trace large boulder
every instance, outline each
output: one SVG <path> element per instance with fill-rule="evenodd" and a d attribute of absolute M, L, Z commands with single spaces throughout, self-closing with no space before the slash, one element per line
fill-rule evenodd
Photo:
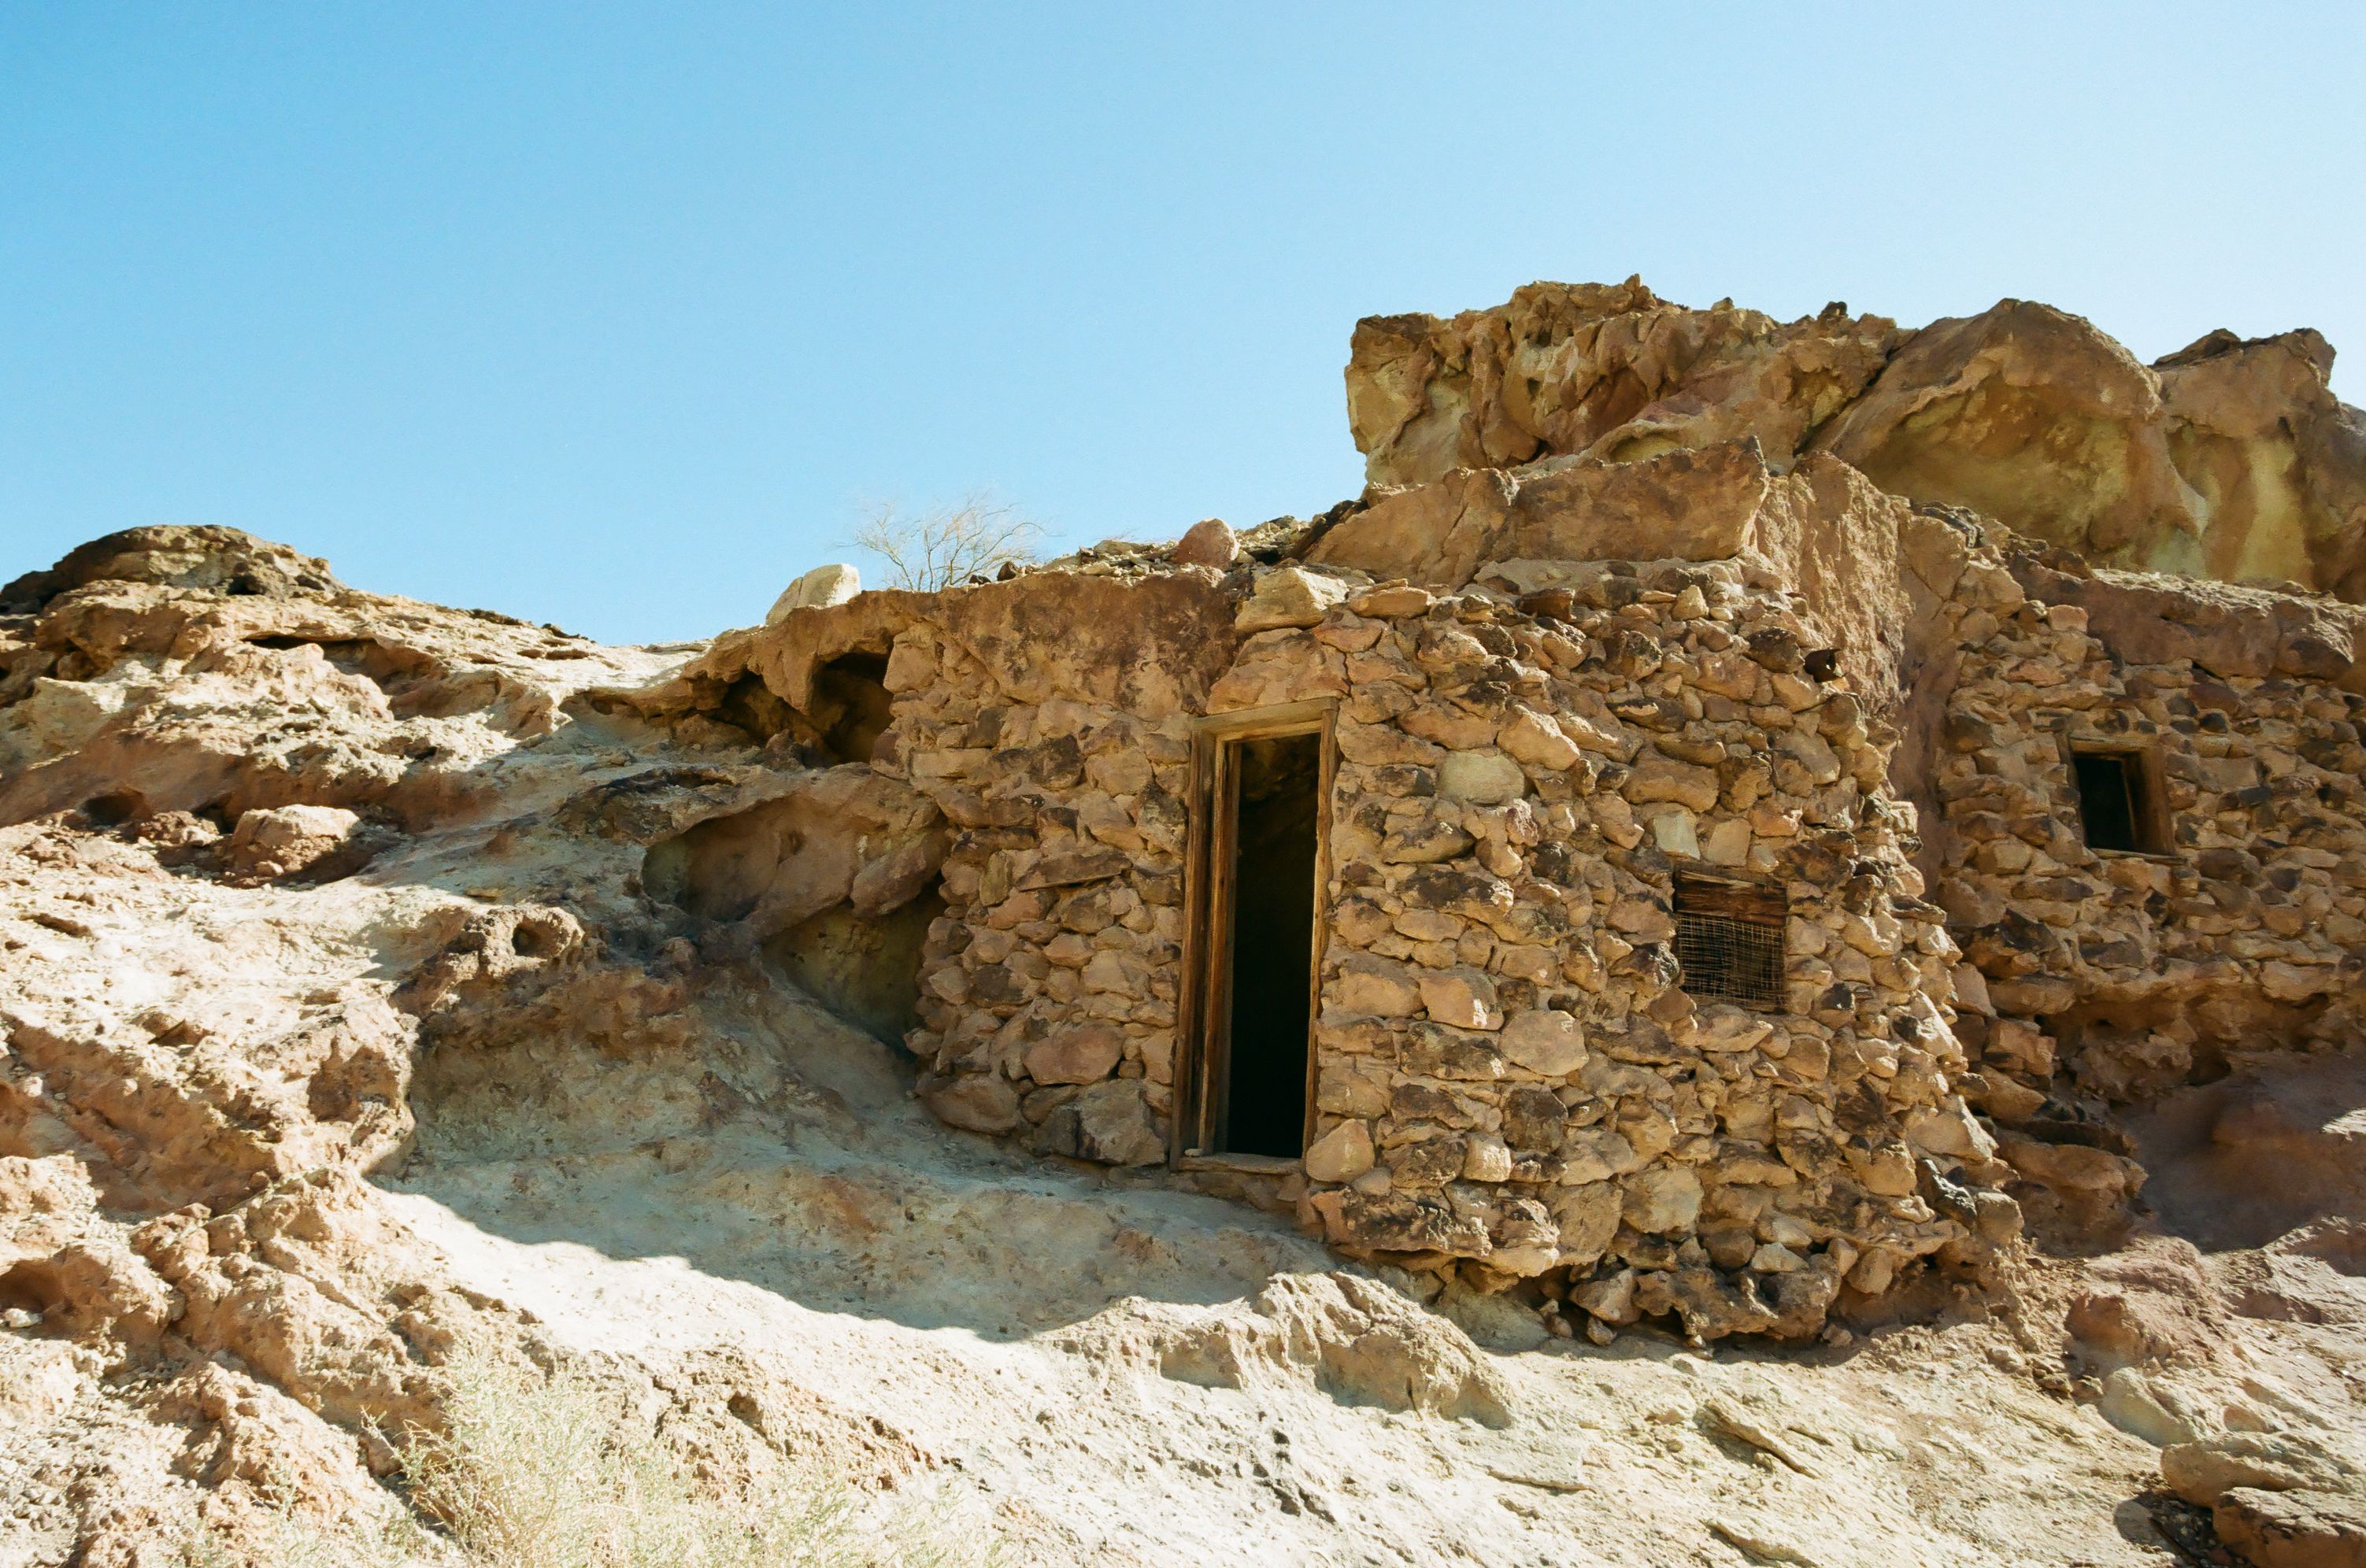
<path fill-rule="evenodd" d="M 247 811 L 238 819 L 225 852 L 225 868 L 232 879 L 254 883 L 306 875 L 323 881 L 358 868 L 375 848 L 357 812 L 340 807 L 300 804 Z"/>
<path fill-rule="evenodd" d="M 2366 598 L 2366 415 L 2340 404 L 2328 390 L 2333 351 L 2313 331 L 2248 342 L 2219 331 L 2147 368 L 2086 319 L 2038 303 L 2009 299 L 1975 317 L 1940 320 L 1914 334 L 1867 391 L 1816 434 L 1815 444 L 1859 468 L 1885 488 L 1920 502 L 1964 506 L 2114 566 L 2230 580 L 2266 579 Z"/>
<path fill-rule="evenodd" d="M 2157 363 L 2171 458 L 2206 510 L 2205 573 L 2226 580 L 2289 579 L 2327 589 L 2352 602 L 2366 600 L 2366 411 L 2340 403 L 2329 390 L 2334 351 L 2320 334 L 2307 329 L 2248 342 L 2222 330 Z"/>
<path fill-rule="evenodd" d="M 794 610 L 834 606 L 852 599 L 861 590 L 860 574 L 853 566 L 843 564 L 831 564 L 814 568 L 794 580 L 776 599 L 764 619 L 767 626 L 777 624 Z"/>
<path fill-rule="evenodd" d="M 1511 560 L 1719 559 L 1742 553 L 1771 477 L 1756 442 L 1747 440 L 1624 462 L 1592 459 L 1549 463 L 1515 473 L 1465 471 L 1387 495 L 1335 526 L 1308 553 L 1318 563 L 1443 588 L 1461 587 L 1487 562 Z"/>
<path fill-rule="evenodd" d="M 2239 1490 L 2268 1492 L 2320 1491 L 2354 1496 L 2366 1482 L 2366 1462 L 2328 1433 L 2231 1431 L 2163 1449 L 2160 1458 L 2161 1473 L 2168 1488 L 2191 1505 L 2214 1507 Z"/>
<path fill-rule="evenodd" d="M 740 923 L 758 940 L 769 938 L 843 902 L 865 918 L 900 910 L 933 883 L 949 843 L 949 832 L 935 804 L 906 785 L 861 766 L 851 765 L 794 776 L 780 794 L 743 810 L 715 815 L 651 846 L 642 868 L 648 892 L 710 921 Z"/>
<path fill-rule="evenodd" d="M 1793 464 L 1786 454 L 1770 455 L 1754 436 L 1619 461 L 1593 456 L 1545 460 L 1518 470 L 1462 470 L 1418 486 L 1387 493 L 1331 528 L 1307 553 L 1314 564 L 1448 590 L 1477 581 L 1521 591 L 1572 577 L 1572 564 L 1642 559 L 1747 563 L 1794 585 L 1833 638 L 1843 670 L 1862 692 L 1883 693 L 1893 687 L 1913 616 L 1898 544 L 1910 519 L 1910 508 L 1843 464 L 1819 453 Z"/>

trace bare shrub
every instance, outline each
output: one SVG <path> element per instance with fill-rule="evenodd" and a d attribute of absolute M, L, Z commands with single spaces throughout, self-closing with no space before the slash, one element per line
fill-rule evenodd
<path fill-rule="evenodd" d="M 862 1494 L 833 1473 L 784 1461 L 748 1495 L 730 1495 L 699 1480 L 680 1452 L 610 1388 L 579 1369 L 550 1375 L 478 1354 L 454 1363 L 443 1435 L 414 1434 L 403 1452 L 403 1481 L 414 1507 L 443 1532 L 434 1535 L 402 1518 L 326 1527 L 285 1510 L 236 1532 L 207 1530 L 183 1554 L 192 1568 L 269 1563 L 274 1568 L 359 1564 L 373 1568 L 826 1568 L 988 1564 L 997 1559 L 990 1533 L 939 1506 Z"/>
<path fill-rule="evenodd" d="M 1041 527 L 1011 508 L 975 492 L 957 503 L 910 514 L 887 502 L 870 507 L 849 542 L 885 562 L 890 587 L 931 592 L 993 575 L 1007 564 L 1025 564 L 1034 559 L 1044 534 Z"/>

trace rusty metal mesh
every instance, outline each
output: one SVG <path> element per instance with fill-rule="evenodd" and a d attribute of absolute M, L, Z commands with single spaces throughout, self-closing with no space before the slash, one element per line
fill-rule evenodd
<path fill-rule="evenodd" d="M 1682 971 L 1684 988 L 1697 999 L 1729 1001 L 1752 1009 L 1779 1011 L 1784 1003 L 1784 932 L 1780 921 L 1740 918 L 1729 915 L 1679 911 L 1676 915 L 1675 954 Z"/>

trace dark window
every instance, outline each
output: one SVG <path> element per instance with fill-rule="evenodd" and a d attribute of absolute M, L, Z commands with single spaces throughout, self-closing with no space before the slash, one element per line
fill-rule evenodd
<path fill-rule="evenodd" d="M 1321 770 L 1321 735 L 1302 734 L 1233 743 L 1229 775 L 1234 791 L 1230 881 L 1232 919 L 1228 943 L 1230 1005 L 1217 1147 L 1223 1151 L 1295 1159 L 1303 1152 Z"/>
<path fill-rule="evenodd" d="M 2140 753 L 2086 751 L 2074 749 L 2071 759 L 2084 839 L 2089 847 L 2099 851 L 2157 852 L 2160 847 L 2151 828 L 2152 820 L 2146 773 Z"/>
<path fill-rule="evenodd" d="M 1781 886 L 1692 873 L 1677 873 L 1674 881 L 1675 950 L 1684 990 L 1696 999 L 1726 1001 L 1761 1011 L 1780 1011 L 1784 1002 L 1785 941 L 1787 902 Z"/>

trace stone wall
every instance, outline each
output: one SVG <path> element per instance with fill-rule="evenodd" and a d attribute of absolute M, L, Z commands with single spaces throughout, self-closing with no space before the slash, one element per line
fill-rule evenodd
<path fill-rule="evenodd" d="M 1955 951 L 1910 861 L 1911 813 L 1883 792 L 1889 746 L 1844 683 L 1807 673 L 1819 637 L 1774 589 L 1752 590 L 1731 563 L 1615 564 L 1516 603 L 1482 589 L 1451 596 L 1386 588 L 1354 598 L 1313 627 L 1253 636 L 1215 700 L 1273 701 L 1328 689 L 1342 695 L 1330 945 L 1318 1027 L 1318 1136 L 1308 1160 L 1315 1209 L 1335 1242 L 1425 1262 L 1460 1257 L 1475 1280 L 1568 1271 L 1573 1299 L 1610 1322 L 1675 1309 L 1697 1333 L 1811 1330 L 1844 1282 L 1877 1292 L 1899 1264 L 1966 1235 L 1926 1203 L 1917 1157 L 1985 1166 L 1989 1148 L 1947 1082 L 1963 1065 L 1946 1007 Z M 1687 862 L 1754 873 L 1782 885 L 1789 905 L 1786 1013 L 1696 1002 L 1680 985 L 1672 949 L 1673 873 Z"/>
<path fill-rule="evenodd" d="M 957 829 L 941 889 L 948 913 L 933 925 L 922 957 L 920 1026 L 909 1042 L 931 1065 L 922 1097 L 942 1119 L 980 1132 L 1021 1134 L 1036 1151 L 1131 1166 L 1164 1160 L 1171 1110 L 1183 919 L 1184 798 L 1189 787 L 1189 720 L 1180 712 L 1146 720 L 1113 707 L 1057 698 L 1033 704 L 993 701 L 975 665 L 950 641 L 920 627 L 898 639 L 888 674 L 896 706 L 890 745 L 917 788 L 935 800 Z"/>
<path fill-rule="evenodd" d="M 1482 586 L 1449 594 L 1287 566 L 1098 581 L 1137 665 L 1181 667 L 1188 654 L 1123 599 L 1171 592 L 1177 578 L 1212 590 L 1237 651 L 1213 680 L 1177 683 L 1171 705 L 1117 700 L 1106 657 L 976 634 L 993 602 L 1046 591 L 1047 573 L 947 596 L 793 611 L 749 658 L 789 694 L 844 649 L 885 647 L 894 719 L 872 761 L 935 802 L 953 829 L 920 976 L 922 1097 L 943 1120 L 1053 1155 L 1134 1166 L 1165 1160 L 1176 1100 L 1192 719 L 1324 699 L 1338 706 L 1313 1149 L 1289 1196 L 1343 1249 L 1498 1287 L 1538 1275 L 1609 1323 L 1674 1310 L 1697 1332 L 1812 1332 L 1844 1285 L 1878 1293 L 1904 1263 L 2011 1223 L 1987 1195 L 1933 1175 L 1993 1176 L 1992 1147 L 1952 1086 L 1966 1063 L 1950 1025 L 1955 950 L 1912 862 L 1914 812 L 1886 789 L 1895 734 L 1871 717 L 1797 601 L 1761 572 L 1729 562 L 1565 563 L 1521 597 Z M 1688 995 L 1674 962 L 1673 876 L 1685 864 L 1765 881 L 1788 903 L 1785 1011 L 1762 1014 Z"/>
<path fill-rule="evenodd" d="M 2366 698 L 2323 679 L 2277 671 L 2275 630 L 2297 623 L 2274 596 L 2255 595 L 2265 655 L 2239 638 L 2194 643 L 2185 651 L 2249 673 L 2220 674 L 2187 656 L 2162 659 L 2158 636 L 2114 646 L 2113 585 L 2023 557 L 2015 575 L 1987 571 L 1939 612 L 1961 661 L 1931 776 L 1944 812 L 1938 897 L 1986 984 L 1998 1022 L 1989 1029 L 1988 1056 L 2028 1084 L 2043 1087 L 2060 1067 L 2079 1088 L 2110 1101 L 2139 1099 L 2214 1070 L 2230 1051 L 2316 1045 L 2357 1035 L 2357 995 L 2366 987 Z M 2158 854 L 2097 853 L 2085 844 L 2065 743 L 2149 750 L 2169 831 Z M 2142 586 L 2147 619 L 2176 620 L 2176 589 L 2157 578 Z M 2191 591 L 2187 623 L 2228 594 Z M 2092 600 L 2112 623 L 2103 625 L 2072 597 Z"/>
<path fill-rule="evenodd" d="M 1813 1331 L 1845 1289 L 1877 1294 L 1917 1259 L 1975 1260 L 2019 1225 L 2000 1189 L 2077 1193 L 2102 1215 L 2136 1191 L 2143 1172 L 2077 1123 L 2079 1097 L 2126 1100 L 2209 1073 L 2228 1051 L 2326 1041 L 2353 1029 L 2366 933 L 2366 697 L 2349 690 L 2354 612 L 2318 599 L 2090 574 L 1970 515 L 1892 503 L 1836 465 L 1808 465 L 1764 491 L 1731 559 L 1475 561 L 1419 587 L 1333 562 L 1179 566 L 1151 550 L 935 595 L 867 594 L 720 644 L 682 688 L 745 711 L 750 673 L 794 716 L 783 736 L 828 733 L 841 661 L 884 672 L 886 727 L 868 747 L 870 773 L 935 808 L 943 906 L 919 956 L 919 1093 L 942 1120 L 1050 1155 L 1129 1168 L 1167 1162 L 1188 1050 L 1184 961 L 1195 721 L 1320 701 L 1335 709 L 1312 1142 L 1302 1170 L 1261 1187 L 1347 1251 L 1500 1289 L 1524 1279 L 1612 1324 L 1673 1311 L 1696 1333 Z M 1787 906 L 1781 1006 L 1759 1013 L 1687 990 L 1674 953 L 1676 879 L 1688 869 L 1757 881 Z M 2157 854 L 2097 854 L 2083 842 L 2065 740 L 2149 750 L 2169 834 Z M 1874 531 L 1845 581 L 1803 566 Z M 1326 553 L 1374 550 L 1380 525 L 1354 521 Z"/>
<path fill-rule="evenodd" d="M 1328 703 L 1335 750 L 1307 1158 L 1286 1177 L 1186 1159 L 1177 1176 L 1288 1205 L 1345 1250 L 1499 1290 L 1522 1281 L 1611 1325 L 1673 1311 L 1696 1334 L 1812 1332 L 1845 1290 L 1877 1295 L 1917 1259 L 1975 1264 L 2020 1225 L 2008 1182 L 2118 1216 L 2144 1177 L 2090 1110 L 2208 1075 L 2234 1052 L 2355 1038 L 2366 974 L 2366 611 L 2326 595 L 2092 570 L 2061 547 L 2236 575 L 2268 568 L 2360 595 L 2358 415 L 2331 400 L 2321 340 L 2209 341 L 2147 369 L 2078 319 L 2020 302 L 1913 333 L 1837 307 L 1789 325 L 1728 307 L 1688 312 L 1628 286 L 1532 287 L 1499 311 L 1363 322 L 1347 373 L 1351 420 L 1374 485 L 1311 524 L 1200 525 L 1177 546 L 1108 544 L 992 583 L 781 609 L 767 627 L 726 636 L 666 688 L 628 700 L 694 745 L 762 742 L 783 766 L 866 766 L 899 829 L 800 849 L 772 831 L 774 875 L 800 885 L 871 878 L 916 910 L 918 877 L 941 876 L 918 973 L 919 1094 L 943 1121 L 1053 1156 L 1127 1168 L 1167 1163 L 1193 1066 L 1186 977 L 1198 722 Z M 1740 879 L 1783 911 L 1780 996 L 1741 1007 L 1679 967 L 1677 895 L 1687 874 Z M 2068 746 L 2141 750 L 2162 812 L 2153 853 L 2099 854 L 2083 840 Z"/>

